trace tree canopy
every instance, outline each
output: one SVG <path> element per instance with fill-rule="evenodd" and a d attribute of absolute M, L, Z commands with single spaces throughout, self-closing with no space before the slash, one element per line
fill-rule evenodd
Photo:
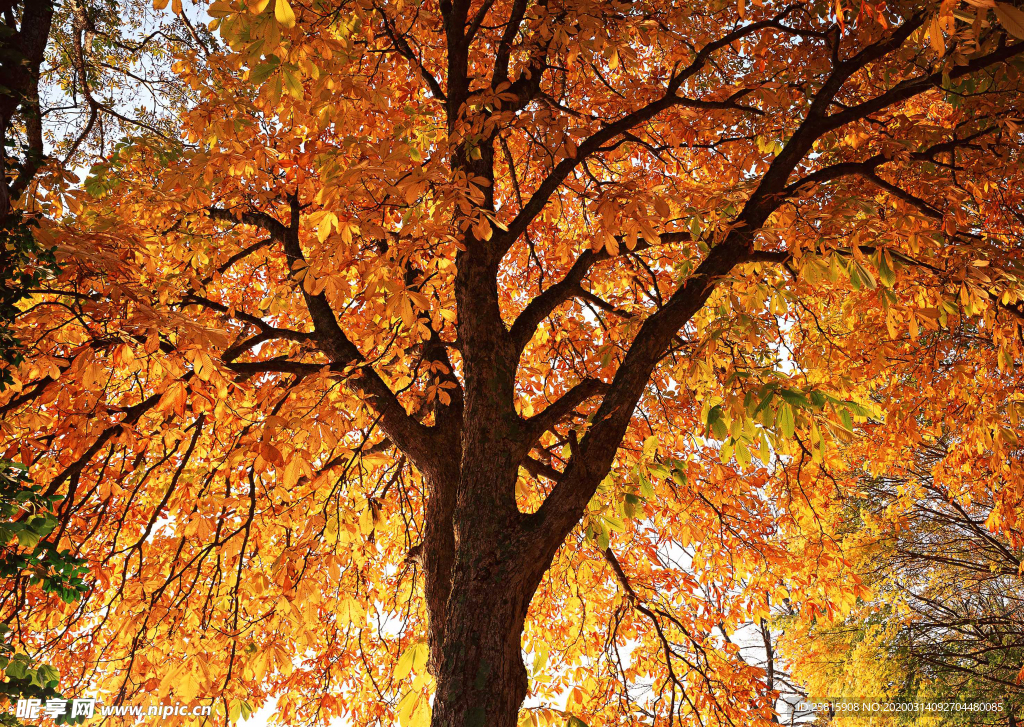
<path fill-rule="evenodd" d="M 0 394 L 2 448 L 56 504 L 50 542 L 89 563 L 89 590 L 71 603 L 9 575 L 0 608 L 18 646 L 58 668 L 63 692 L 213 704 L 229 722 L 274 699 L 281 722 L 457 726 L 531 723 L 757 725 L 778 720 L 783 654 L 893 586 L 864 572 L 870 553 L 898 559 L 901 545 L 876 535 L 918 525 L 925 489 L 967 519 L 993 555 L 1020 545 L 1024 223 L 1024 11 L 1009 2 L 699 2 L 560 0 L 223 0 L 191 7 L 159 0 L 133 17 L 81 0 L 53 27 L 37 83 L 78 105 L 48 127 L 46 104 L 24 103 L 3 118 L 5 138 L 41 139 L 8 175 L 22 188 L 4 193 L 57 264 L 23 284 L 10 329 L 24 356 L 5 367 L 13 385 Z M 7 28 L 26 23 L 35 4 L 6 3 Z M 767 656 L 752 660 L 742 646 L 755 625 Z M 117 104 L 133 89 L 155 98 L 132 110 Z M 793 638 L 774 651 L 780 608 Z"/>

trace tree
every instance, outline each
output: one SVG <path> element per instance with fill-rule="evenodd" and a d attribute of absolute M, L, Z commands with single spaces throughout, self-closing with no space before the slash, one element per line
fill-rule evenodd
<path fill-rule="evenodd" d="M 24 297 L 23 291 L 38 281 L 45 270 L 33 269 L 32 264 L 37 245 L 30 228 L 31 221 L 13 207 L 38 170 L 43 158 L 42 120 L 38 95 L 39 73 L 52 20 L 53 8 L 51 3 L 43 2 L 35 4 L 22 14 L 20 25 L 14 18 L 14 3 L 4 3 L 0 8 L 5 14 L 5 22 L 0 31 L 0 65 L 5 81 L 0 90 L 0 250 L 0 320 L 4 325 L 0 337 L 0 362 L 8 365 L 0 373 L 0 388 L 11 383 L 8 367 L 21 363 L 17 342 L 11 338 L 8 328 L 15 318 L 17 303 Z M 9 158 L 9 147 L 14 147 L 12 129 L 18 116 L 24 117 L 24 141 L 22 158 L 15 161 Z"/>
<path fill-rule="evenodd" d="M 120 122 L 137 123 L 119 113 L 111 102 L 102 105 L 86 92 L 91 117 L 79 131 L 47 150 L 46 129 L 54 123 L 53 115 L 66 116 L 79 109 L 79 98 L 67 99 L 54 108 L 41 97 L 41 86 L 52 94 L 60 86 L 88 85 L 85 79 L 108 78 L 125 73 L 116 62 L 141 55 L 142 46 L 116 56 L 109 52 L 102 63 L 92 62 L 81 41 L 84 34 L 99 35 L 115 45 L 122 39 L 120 34 L 98 31 L 95 12 L 76 1 L 59 10 L 50 2 L 0 2 L 4 25 L 0 26 L 0 69 L 4 80 L 0 90 L 0 330 L 0 392 L 15 382 L 10 372 L 24 361 L 23 344 L 13 334 L 12 325 L 34 289 L 44 287 L 57 273 L 53 247 L 40 244 L 40 213 L 25 204 L 28 191 L 43 182 L 55 196 L 67 192 L 66 170 L 81 161 L 95 128 L 112 117 Z M 37 589 L 70 604 L 86 591 L 81 560 L 58 548 L 52 509 L 60 497 L 54 494 L 43 496 L 40 485 L 31 483 L 23 466 L 0 459 L 0 573 L 7 587 L 3 594 L 4 623 L 0 623 L 0 667 L 5 671 L 0 693 L 9 701 L 24 697 L 45 698 L 59 697 L 56 672 L 50 665 L 39 665 L 8 638 L 12 632 L 9 623 L 29 600 L 38 597 Z M 75 61 L 66 66 L 53 61 L 54 38 L 77 39 Z M 66 715 L 58 719 L 61 724 L 83 721 Z M 0 717 L 5 724 L 18 724 L 12 715 Z M 61 164 L 54 161 L 53 154 L 66 155 Z"/>
<path fill-rule="evenodd" d="M 728 634 L 789 597 L 810 617 L 840 613 L 864 592 L 843 552 L 835 497 L 858 478 L 839 441 L 865 441 L 872 468 L 891 464 L 897 438 L 930 438 L 943 409 L 964 405 L 967 387 L 945 388 L 913 357 L 966 321 L 992 347 L 976 385 L 993 383 L 1021 359 L 1020 197 L 1021 11 L 1011 5 L 825 3 L 701 4 L 494 1 L 425 3 L 261 0 L 208 6 L 226 46 L 181 49 L 174 68 L 194 96 L 178 112 L 179 138 L 139 133 L 96 165 L 69 218 L 53 222 L 66 270 L 17 317 L 32 350 L 3 409 L 8 447 L 61 502 L 61 537 L 92 564 L 97 587 L 73 614 L 51 600 L 28 605 L 23 636 L 57 658 L 72 689 L 105 688 L 124 700 L 155 690 L 188 701 L 218 699 L 229 719 L 276 695 L 283 719 L 321 720 L 343 712 L 352 721 L 511 726 L 523 706 L 538 719 L 756 724 L 773 716 L 764 670 L 743 660 Z M 1010 406 L 987 399 L 964 442 L 983 441 L 998 468 L 1007 524 L 1019 509 Z M 38 202 L 55 219 L 53 197 Z"/>
<path fill-rule="evenodd" d="M 0 460 L 0 575 L 9 582 L 13 581 L 17 587 L 4 592 L 5 610 L 17 611 L 30 590 L 38 589 L 54 594 L 67 603 L 75 601 L 88 588 L 83 578 L 86 570 L 84 561 L 70 556 L 67 550 L 59 551 L 53 541 L 46 538 L 56 529 L 57 521 L 52 512 L 52 506 L 59 496 L 42 497 L 39 486 L 28 483 L 25 468 Z M 10 628 L 5 624 L 0 624 L 0 636 L 6 637 L 0 644 L 0 665 L 4 670 L 5 679 L 0 685 L 0 693 L 10 702 L 22 698 L 58 698 L 58 675 L 51 665 L 33 664 L 26 654 L 18 652 L 6 639 Z M 6 725 L 20 723 L 6 712 L 0 719 Z M 82 722 L 84 718 L 59 718 L 61 724 Z"/>
<path fill-rule="evenodd" d="M 9 330 L 22 300 L 54 273 L 53 248 L 41 245 L 32 228 L 40 224 L 38 212 L 22 198 L 32 187 L 58 202 L 57 213 L 61 211 L 60 199 L 68 190 L 73 167 L 87 163 L 93 153 L 104 157 L 110 134 L 118 137 L 139 128 L 158 135 L 160 108 L 126 107 L 125 94 L 134 99 L 139 92 L 148 92 L 157 106 L 181 102 L 184 95 L 180 84 L 145 67 L 148 62 L 193 42 L 202 47 L 204 40 L 183 14 L 176 24 L 188 29 L 192 37 L 183 39 L 165 25 L 135 44 L 121 28 L 127 13 L 139 15 L 145 3 L 95 3 L 73 0 L 58 8 L 50 0 L 27 4 L 11 0 L 0 3 L 3 24 L 0 29 L 0 66 L 5 82 L 0 88 L 0 289 L 0 320 L 4 324 L 0 336 L 0 389 L 10 384 L 10 368 L 22 363 L 20 346 Z M 164 42 L 153 49 L 151 40 L 159 35 Z"/>
<path fill-rule="evenodd" d="M 910 715 L 921 724 L 1009 724 L 1021 712 L 1022 670 L 1020 567 L 1020 531 L 992 532 L 986 524 L 996 505 L 967 482 L 937 484 L 933 468 L 948 459 L 950 435 L 918 451 L 904 475 L 866 478 L 859 496 L 851 499 L 851 510 L 858 515 L 854 531 L 861 542 L 861 571 L 874 593 L 842 622 L 797 629 L 785 647 L 798 665 L 799 678 L 810 686 L 813 693 L 880 701 L 941 702 L 953 696 L 963 702 L 988 707 L 954 714 Z M 853 714 L 837 716 L 837 724 L 862 718 Z M 983 465 L 974 471 L 976 480 L 990 476 Z M 909 716 L 892 714 L 887 716 L 895 725 Z"/>

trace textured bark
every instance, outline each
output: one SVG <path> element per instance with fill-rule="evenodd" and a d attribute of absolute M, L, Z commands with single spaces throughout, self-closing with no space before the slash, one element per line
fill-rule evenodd
<path fill-rule="evenodd" d="M 0 77 L 4 78 L 0 93 L 0 139 L 5 143 L 0 149 L 0 224 L 5 223 L 13 205 L 38 171 L 43 159 L 43 147 L 39 98 L 39 75 L 54 13 L 53 3 L 49 0 L 38 0 L 25 4 L 20 27 L 16 27 L 13 21 L 14 3 L 5 3 L 5 34 L 0 42 Z M 19 112 L 23 114 L 28 144 L 25 160 L 12 166 L 7 156 L 8 133 L 15 117 Z M 8 175 L 14 171 L 14 181 L 8 181 Z"/>
<path fill-rule="evenodd" d="M 503 551 L 502 540 L 492 541 L 487 551 L 479 552 L 480 533 L 457 552 L 451 594 L 445 612 L 445 626 L 439 663 L 433 725 L 449 727 L 515 727 L 519 708 L 528 691 L 527 674 L 522 658 L 521 639 L 525 616 L 536 585 L 529 583 L 515 564 L 514 554 Z M 489 535 L 498 539 L 506 533 L 489 531 Z M 504 547 L 510 549 L 506 539 Z"/>
<path fill-rule="evenodd" d="M 683 81 L 700 70 L 715 50 L 786 17 L 788 9 L 774 20 L 738 28 L 702 49 L 691 65 L 672 77 L 664 96 L 610 123 L 579 144 L 577 156 L 559 161 L 505 230 L 485 241 L 467 235 L 457 259 L 458 338 L 463 359 L 463 397 L 449 423 L 437 423 L 450 434 L 442 439 L 452 450 L 440 455 L 448 461 L 457 456 L 458 466 L 437 468 L 431 476 L 424 553 L 427 604 L 430 621 L 430 669 L 437 682 L 431 727 L 513 727 L 529 686 L 520 648 L 525 617 L 536 589 L 559 548 L 581 518 L 600 481 L 607 475 L 650 377 L 676 335 L 704 305 L 720 281 L 745 262 L 787 263 L 790 253 L 756 250 L 757 233 L 777 208 L 814 178 L 790 179 L 820 136 L 934 86 L 937 76 L 925 74 L 859 106 L 830 114 L 835 98 L 852 74 L 896 50 L 923 24 L 923 14 L 913 15 L 888 35 L 845 61 L 835 55 L 831 71 L 814 97 L 806 117 L 758 183 L 728 233 L 658 310 L 643 321 L 611 383 L 585 380 L 538 415 L 524 421 L 514 410 L 516 373 L 519 357 L 543 320 L 561 304 L 582 292 L 581 282 L 608 253 L 583 251 L 564 278 L 533 299 L 509 330 L 499 311 L 497 283 L 501 260 L 581 162 L 623 133 L 677 104 L 705 109 L 701 102 L 676 95 Z M 520 514 L 515 503 L 515 479 L 539 436 L 592 396 L 602 396 L 600 405 L 582 441 L 572 438 L 572 457 L 563 471 L 545 472 L 557 484 L 535 515 Z M 468 86 L 465 33 L 468 3 L 463 0 L 443 6 L 449 55 L 446 103 L 449 130 L 456 129 Z M 488 179 L 481 207 L 493 213 L 493 138 L 479 145 L 477 158 L 461 145 L 453 155 L 453 170 Z M 1023 52 L 1024 44 L 1001 48 L 952 72 L 963 75 Z M 509 43 L 519 28 L 526 2 L 516 4 L 507 28 Z M 494 83 L 506 78 L 508 57 L 504 46 L 497 51 Z M 530 83 L 518 88 L 526 97 L 535 92 L 544 65 L 531 69 Z M 836 167 L 823 172 L 841 175 L 872 171 L 860 164 L 854 169 Z M 663 244 L 689 238 L 685 231 L 662 234 Z M 742 92 L 714 106 L 735 108 Z"/>
<path fill-rule="evenodd" d="M 428 601 L 432 622 L 444 621 L 436 661 L 436 690 L 432 723 L 433 727 L 515 727 L 520 706 L 527 695 L 528 681 L 522 654 L 521 642 L 525 618 L 534 594 L 551 561 L 536 553 L 536 534 L 531 531 L 532 517 L 518 514 L 496 519 L 465 501 L 456 507 L 450 595 L 444 606 Z M 491 476 L 478 481 L 481 486 L 494 489 L 514 484 L 517 469 L 494 470 Z M 480 470 L 488 466 L 488 458 L 477 460 Z"/>

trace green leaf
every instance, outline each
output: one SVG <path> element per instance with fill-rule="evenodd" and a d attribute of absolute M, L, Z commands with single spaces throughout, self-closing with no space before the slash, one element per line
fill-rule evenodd
<path fill-rule="evenodd" d="M 54 667 L 47 664 L 42 664 L 37 670 L 41 682 L 48 683 L 55 685 L 59 680 L 59 671 Z"/>
<path fill-rule="evenodd" d="M 655 496 L 653 485 L 643 472 L 639 473 L 641 495 L 648 500 L 653 499 Z"/>
<path fill-rule="evenodd" d="M 806 397 L 803 393 L 796 390 L 788 389 L 783 389 L 778 393 L 786 402 L 795 407 L 807 407 L 809 403 Z"/>
<path fill-rule="evenodd" d="M 297 99 L 303 99 L 304 91 L 301 83 L 296 75 L 288 70 L 283 70 L 282 75 L 283 75 L 285 88 L 289 95 Z"/>
<path fill-rule="evenodd" d="M 423 671 L 427 661 L 428 653 L 427 643 L 417 642 L 408 647 L 399 659 L 395 669 L 395 679 L 401 680 L 411 673 L 417 674 Z"/>
<path fill-rule="evenodd" d="M 780 403 L 777 411 L 776 420 L 776 424 L 779 429 L 785 436 L 790 438 L 794 436 L 795 432 L 795 417 L 793 409 L 788 403 Z"/>
<path fill-rule="evenodd" d="M 28 548 L 34 548 L 38 543 L 41 538 L 41 536 L 28 530 L 21 530 L 16 533 L 19 544 L 23 547 Z"/>
<path fill-rule="evenodd" d="M 854 261 L 853 266 L 857 271 L 857 273 L 864 285 L 868 288 L 873 290 L 877 287 L 877 283 L 873 275 L 867 267 L 856 261 Z"/>
<path fill-rule="evenodd" d="M 736 460 L 744 467 L 748 467 L 751 463 L 751 455 L 747 444 L 743 440 L 736 442 L 735 454 Z"/>
<path fill-rule="evenodd" d="M 845 407 L 853 416 L 865 418 L 865 419 L 870 418 L 870 412 L 862 406 L 854 402 L 846 402 Z"/>
<path fill-rule="evenodd" d="M 259 85 L 266 81 L 274 71 L 276 71 L 280 65 L 280 61 L 277 56 L 271 55 L 266 62 L 259 64 L 250 70 L 249 79 L 250 83 Z"/>
<path fill-rule="evenodd" d="M 617 532 L 625 532 L 626 528 L 622 520 L 608 515 L 601 517 L 611 530 Z"/>
<path fill-rule="evenodd" d="M 27 677 L 27 666 L 25 662 L 15 657 L 15 660 L 10 663 L 5 670 L 6 676 L 15 678 L 16 679 L 23 679 Z"/>
<path fill-rule="evenodd" d="M 876 267 L 877 267 L 879 279 L 883 285 L 888 288 L 892 288 L 896 281 L 896 276 L 895 272 L 888 263 L 887 256 L 884 252 L 879 251 Z"/>
<path fill-rule="evenodd" d="M 724 464 L 728 463 L 732 459 L 734 447 L 734 440 L 730 438 L 723 443 L 720 449 L 720 461 Z"/>
<path fill-rule="evenodd" d="M 714 434 L 715 438 L 720 440 L 725 439 L 728 434 L 728 429 L 724 420 L 724 412 L 721 405 L 715 405 L 708 412 L 706 433 L 710 432 Z"/>

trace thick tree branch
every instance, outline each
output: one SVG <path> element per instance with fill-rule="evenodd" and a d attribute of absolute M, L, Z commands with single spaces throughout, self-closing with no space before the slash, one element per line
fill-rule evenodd
<path fill-rule="evenodd" d="M 822 133 L 865 118 L 895 104 L 913 97 L 931 88 L 941 88 L 944 78 L 951 80 L 962 78 L 984 69 L 996 63 L 1003 62 L 1024 53 L 1024 41 L 1002 46 L 990 53 L 973 59 L 963 66 L 956 66 L 947 72 L 941 71 L 906 80 L 898 84 L 891 90 L 862 103 L 828 116 Z"/>
<path fill-rule="evenodd" d="M 737 101 L 750 93 L 753 89 L 741 89 L 722 101 L 706 101 L 676 95 L 683 83 L 703 69 L 714 53 L 745 37 L 769 28 L 783 29 L 781 21 L 799 6 L 793 4 L 771 19 L 739 27 L 703 47 L 688 66 L 673 74 L 662 97 L 604 126 L 580 143 L 574 156 L 565 158 L 557 163 L 509 225 L 507 231 L 498 236 L 499 251 L 502 256 L 525 231 L 546 205 L 551 196 L 572 172 L 590 156 L 605 150 L 606 144 L 673 106 L 684 106 L 701 110 L 728 109 L 759 113 L 757 109 L 738 105 Z"/>
<path fill-rule="evenodd" d="M 527 455 L 521 462 L 521 466 L 535 479 L 544 478 L 556 483 L 560 480 L 562 473 L 550 466 Z"/>
<path fill-rule="evenodd" d="M 54 4 L 49 0 L 26 2 L 21 15 L 20 26 L 15 33 L 13 21 L 3 27 L 5 35 L 0 41 L 0 70 L 3 80 L 0 90 L 0 204 L 0 223 L 5 222 L 14 202 L 21 196 L 40 168 L 45 159 L 39 101 L 39 77 L 54 15 Z M 27 147 L 23 161 L 12 170 L 8 168 L 8 133 L 19 110 L 25 124 Z M 0 251 L 1 264 L 4 252 Z"/>
<path fill-rule="evenodd" d="M 315 338 L 313 333 L 298 331 L 276 327 L 258 317 L 243 311 L 233 311 L 227 306 L 195 293 L 189 293 L 182 301 L 182 306 L 198 305 L 223 314 L 258 328 L 262 334 L 268 336 L 263 340 L 269 340 L 273 338 L 291 340 L 301 342 L 311 341 Z"/>
<path fill-rule="evenodd" d="M 576 260 L 570 269 L 562 279 L 531 300 L 514 322 L 510 330 L 510 335 L 517 354 L 521 354 L 543 320 L 560 305 L 576 296 L 584 293 L 581 284 L 595 263 L 613 258 L 605 249 L 595 253 L 591 250 L 584 251 Z M 692 236 L 687 232 L 672 232 L 659 235 L 659 244 L 670 244 L 690 240 Z M 646 249 L 650 245 L 645 241 L 639 241 L 634 251 Z"/>
<path fill-rule="evenodd" d="M 663 308 L 648 317 L 630 346 L 595 416 L 589 432 L 579 444 L 562 477 L 533 517 L 544 534 L 538 541 L 541 557 L 553 552 L 579 520 L 597 485 L 609 469 L 641 396 L 655 367 L 675 335 L 704 304 L 715 288 L 717 282 L 739 264 L 750 260 L 744 233 L 733 232 L 727 240 L 714 248 L 688 280 L 678 288 Z"/>
<path fill-rule="evenodd" d="M 508 75 L 512 44 L 522 24 L 528 4 L 528 0 L 514 0 L 511 11 L 496 52 L 494 68 L 492 75 L 492 88 L 496 88 L 508 79 Z M 483 8 L 477 18 L 482 22 Z"/>
<path fill-rule="evenodd" d="M 848 122 L 833 125 L 829 122 L 841 114 L 828 117 L 828 110 L 847 80 L 860 70 L 900 48 L 903 44 L 924 22 L 924 12 L 915 14 L 885 38 L 868 46 L 846 61 L 835 61 L 831 72 L 819 91 L 815 94 L 805 117 L 763 176 L 737 219 L 737 223 L 751 230 L 760 228 L 774 209 L 782 203 L 784 190 L 790 176 L 812 148 L 815 141 L 827 132 Z"/>
<path fill-rule="evenodd" d="M 330 366 L 311 363 L 291 361 L 285 358 L 275 358 L 270 360 L 238 362 L 225 360 L 225 365 L 232 371 L 249 376 L 264 373 L 288 373 L 302 376 L 314 374 L 328 368 L 339 373 L 346 373 L 344 369 L 340 369 L 335 366 Z"/>
<path fill-rule="evenodd" d="M 526 420 L 525 425 L 526 431 L 524 437 L 525 445 L 527 450 L 531 449 L 539 437 L 545 432 L 553 428 L 556 424 L 569 415 L 580 405 L 586 401 L 607 391 L 610 385 L 598 379 L 588 378 L 575 385 L 542 411 Z"/>
<path fill-rule="evenodd" d="M 299 285 L 314 327 L 314 338 L 332 363 L 332 367 L 355 367 L 349 383 L 364 394 L 368 401 L 381 416 L 381 427 L 422 471 L 433 471 L 436 449 L 440 442 L 439 433 L 421 424 L 408 414 L 396 395 L 370 365 L 341 328 L 324 293 L 313 295 Z M 290 202 L 290 224 L 286 226 L 271 216 L 261 212 L 242 212 L 237 214 L 233 211 L 214 208 L 208 212 L 213 219 L 230 222 L 241 222 L 261 228 L 282 245 L 290 267 L 294 269 L 298 263 L 306 263 L 299 240 L 300 209 L 297 198 L 291 197 Z M 304 368 L 314 364 L 292 364 Z"/>

